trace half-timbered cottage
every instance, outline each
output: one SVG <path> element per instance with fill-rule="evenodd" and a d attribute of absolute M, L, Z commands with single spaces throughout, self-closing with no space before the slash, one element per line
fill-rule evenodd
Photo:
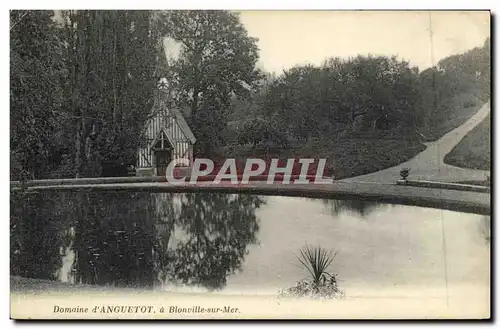
<path fill-rule="evenodd" d="M 187 159 L 190 165 L 193 159 L 193 146 L 196 141 L 196 139 L 179 109 L 168 106 L 163 92 L 159 90 L 156 96 L 150 119 L 147 122 L 145 134 L 145 141 L 138 151 L 137 168 L 138 174 L 155 175 L 161 176 L 165 175 L 167 166 L 172 160 L 181 158 Z"/>

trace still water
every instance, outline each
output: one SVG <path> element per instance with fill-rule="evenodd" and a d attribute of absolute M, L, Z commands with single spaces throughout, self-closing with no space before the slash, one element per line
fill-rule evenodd
<path fill-rule="evenodd" d="M 326 200 L 288 197 L 199 193 L 173 194 L 158 193 L 82 192 L 43 192 L 11 196 L 10 246 L 11 254 L 11 275 L 75 283 L 172 291 L 216 291 L 220 293 L 273 294 L 307 277 L 295 256 L 305 244 L 318 245 L 336 251 L 337 255 L 329 267 L 329 272 L 338 274 L 340 288 L 349 296 L 442 296 L 451 294 L 487 296 L 490 285 L 490 217 L 428 208 L 393 205 L 354 200 Z"/>

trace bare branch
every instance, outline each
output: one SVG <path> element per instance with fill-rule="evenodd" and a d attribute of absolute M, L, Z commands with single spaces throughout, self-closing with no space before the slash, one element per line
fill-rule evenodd
<path fill-rule="evenodd" d="M 29 13 L 24 13 L 17 22 L 13 24 L 10 28 L 10 31 L 12 31 L 12 29 L 22 21 L 22 19 Z"/>

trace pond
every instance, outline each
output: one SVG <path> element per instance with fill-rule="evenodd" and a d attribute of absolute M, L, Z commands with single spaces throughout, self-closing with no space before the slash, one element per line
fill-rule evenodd
<path fill-rule="evenodd" d="M 336 255 L 329 267 L 329 272 L 338 274 L 339 285 L 348 297 L 393 296 L 408 297 L 422 295 L 439 298 L 450 295 L 490 296 L 490 216 L 427 208 L 387 204 L 356 200 L 332 200 L 238 194 L 200 193 L 175 194 L 135 192 L 74 192 L 37 192 L 11 195 L 11 220 L 10 225 L 11 275 L 73 283 L 170 291 L 213 291 L 230 294 L 274 294 L 308 276 L 296 257 L 303 245 L 317 245 L 335 251 Z"/>

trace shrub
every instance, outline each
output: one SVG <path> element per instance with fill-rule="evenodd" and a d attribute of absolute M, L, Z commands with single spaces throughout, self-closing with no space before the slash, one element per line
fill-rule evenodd
<path fill-rule="evenodd" d="M 300 263 L 302 268 L 306 270 L 310 276 L 308 280 L 304 280 L 298 281 L 296 285 L 279 291 L 281 296 L 302 297 L 306 297 L 318 299 L 325 299 L 340 298 L 344 297 L 344 292 L 338 288 L 337 274 L 331 274 L 326 271 L 328 267 L 335 257 L 336 254 L 319 246 L 312 248 L 307 245 L 300 250 L 300 255 L 296 256 Z"/>

